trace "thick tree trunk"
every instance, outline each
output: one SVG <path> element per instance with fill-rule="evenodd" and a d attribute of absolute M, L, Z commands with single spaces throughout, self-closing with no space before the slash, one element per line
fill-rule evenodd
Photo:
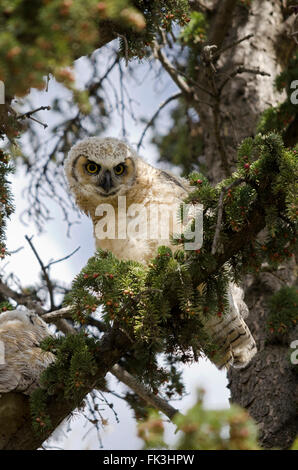
<path fill-rule="evenodd" d="M 224 52 L 216 64 L 217 74 L 207 65 L 203 71 L 199 71 L 198 83 L 217 92 L 222 82 L 240 65 L 248 69 L 259 69 L 270 74 L 270 77 L 252 73 L 242 73 L 229 80 L 212 108 L 202 104 L 199 111 L 205 142 L 206 163 L 210 179 L 215 182 L 233 172 L 237 146 L 243 138 L 254 135 L 257 123 L 261 113 L 270 106 L 283 101 L 285 97 L 276 92 L 273 85 L 275 77 L 283 70 L 295 45 L 287 35 L 287 25 L 283 15 L 282 2 L 265 0 L 253 0 L 250 12 L 238 4 L 226 11 L 225 28 L 219 32 L 217 28 L 219 9 L 215 9 L 210 17 L 211 25 L 208 44 L 216 44 L 219 49 L 253 33 L 251 38 Z M 246 408 L 259 425 L 259 435 L 261 446 L 287 448 L 293 441 L 298 431 L 297 410 L 297 379 L 289 360 L 289 341 L 282 344 L 268 344 L 265 340 L 266 320 L 268 315 L 267 300 L 281 285 L 276 283 L 274 275 L 264 274 L 256 279 L 245 279 L 246 299 L 250 309 L 250 316 L 248 321 L 258 345 L 259 352 L 250 365 L 244 370 L 230 370 L 229 375 L 232 402 L 238 403 Z M 295 280 L 292 264 L 286 271 L 284 282 L 291 285 Z M 199 92 L 199 98 L 206 101 L 206 93 Z M 221 4 L 233 2 L 223 0 Z"/>
<path fill-rule="evenodd" d="M 292 443 L 298 431 L 297 403 L 298 399 L 297 374 L 294 369 L 296 366 L 291 364 L 289 357 L 289 346 L 293 340 L 298 338 L 298 327 L 290 335 L 284 338 L 282 343 L 276 342 L 268 342 L 268 338 L 266 321 L 268 314 L 268 309 L 266 301 L 274 292 L 284 285 L 275 276 L 268 273 L 262 275 L 256 279 L 247 279 L 246 299 L 250 312 L 247 323 L 257 341 L 258 353 L 254 360 L 244 370 L 236 371 L 230 371 L 229 376 L 232 401 L 237 403 L 246 408 L 259 424 L 259 440 L 264 448 L 288 448 Z M 293 281 L 293 275 L 288 271 L 286 276 L 287 282 Z"/>
<path fill-rule="evenodd" d="M 216 65 L 218 72 L 211 77 L 217 91 L 221 84 L 240 66 L 249 69 L 257 69 L 271 75 L 265 76 L 253 73 L 240 73 L 228 81 L 224 88 L 219 99 L 219 104 L 214 111 L 209 107 L 201 103 L 199 111 L 204 132 L 205 153 L 209 176 L 214 181 L 220 181 L 226 174 L 223 151 L 229 167 L 228 172 L 232 172 L 236 154 L 237 146 L 244 138 L 255 134 L 256 126 L 262 112 L 271 105 L 275 106 L 286 98 L 274 90 L 274 81 L 286 64 L 295 44 L 287 36 L 287 30 L 281 7 L 281 2 L 275 2 L 268 0 L 253 0 L 251 10 L 237 6 L 232 10 L 226 10 L 225 25 L 225 35 L 216 34 L 217 22 L 217 13 L 211 20 L 210 44 L 216 44 L 220 49 L 248 35 L 254 36 L 229 49 L 221 55 Z M 206 68 L 199 69 L 198 82 L 211 89 L 209 76 L 211 72 Z M 201 98 L 206 100 L 206 93 L 199 92 Z M 218 137 L 214 131 L 216 124 L 218 120 Z"/>

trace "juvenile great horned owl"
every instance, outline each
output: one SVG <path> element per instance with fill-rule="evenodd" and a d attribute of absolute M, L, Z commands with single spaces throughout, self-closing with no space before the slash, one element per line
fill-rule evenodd
<path fill-rule="evenodd" d="M 19 391 L 25 394 L 31 394 L 32 391 L 39 386 L 39 378 L 41 373 L 50 363 L 54 361 L 55 357 L 52 353 L 44 351 L 39 347 L 40 342 L 51 334 L 50 333 L 46 324 L 38 315 L 30 311 L 11 310 L 0 314 L 0 393 L 7 393 L 11 391 Z"/>
<path fill-rule="evenodd" d="M 121 209 L 118 205 L 119 199 L 125 196 L 126 208 L 139 204 L 146 210 L 146 215 L 150 217 L 150 207 L 160 204 L 170 212 L 177 213 L 177 207 L 186 195 L 188 190 L 188 182 L 179 177 L 173 176 L 166 172 L 154 168 L 137 155 L 127 144 L 117 139 L 90 137 L 76 144 L 71 150 L 65 163 L 65 169 L 70 187 L 81 210 L 91 217 L 93 224 L 96 247 L 112 251 L 117 258 L 137 261 L 145 263 L 155 256 L 157 247 L 161 245 L 169 245 L 169 235 L 164 239 L 151 238 L 137 239 L 131 235 L 122 239 L 97 237 L 97 226 L 103 215 L 98 214 L 96 209 L 104 204 L 108 204 L 112 206 L 115 212 L 115 231 L 118 231 L 119 226 L 123 221 Z M 133 221 L 136 217 L 132 211 L 127 213 L 128 223 Z"/>
<path fill-rule="evenodd" d="M 77 143 L 70 151 L 65 163 L 65 170 L 71 191 L 74 195 L 79 208 L 92 219 L 93 223 L 96 247 L 111 251 L 119 259 L 134 260 L 145 264 L 156 255 L 157 247 L 163 245 L 169 246 L 173 251 L 175 247 L 170 243 L 170 235 L 174 233 L 174 223 L 169 214 L 177 216 L 177 209 L 191 189 L 187 180 L 155 168 L 147 163 L 126 143 L 114 138 L 105 138 L 91 137 Z M 227 367 L 232 364 L 236 367 L 244 367 L 256 353 L 256 344 L 243 318 L 247 308 L 243 301 L 240 289 L 231 284 L 229 290 L 230 308 L 228 313 L 221 318 L 213 318 L 207 321 L 204 327 L 213 337 L 219 345 L 222 353 L 218 367 Z M 152 207 L 161 207 L 161 217 L 152 216 Z M 148 236 L 148 231 L 156 229 L 155 224 L 159 225 L 159 236 Z M 105 234 L 101 222 L 112 227 L 110 235 Z M 129 232 L 128 226 L 134 228 L 138 227 L 138 237 L 133 230 Z M 123 233 L 123 224 L 127 224 L 127 231 Z M 165 226 L 169 229 L 167 235 L 164 230 Z M 144 209 L 143 219 L 139 213 Z M 142 231 L 145 226 L 147 231 L 144 235 Z M 124 205 L 126 210 L 123 217 Z"/>

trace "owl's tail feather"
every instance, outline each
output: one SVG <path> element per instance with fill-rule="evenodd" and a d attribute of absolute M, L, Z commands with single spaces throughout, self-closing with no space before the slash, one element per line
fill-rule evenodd
<path fill-rule="evenodd" d="M 233 287 L 229 287 L 229 311 L 220 318 L 210 318 L 206 323 L 204 327 L 208 334 L 212 337 L 212 341 L 218 346 L 217 356 L 211 359 L 219 369 L 228 368 L 232 366 L 236 368 L 243 368 L 249 363 L 256 353 L 257 349 L 255 341 L 241 314 L 245 305 L 242 298 L 236 296 Z"/>

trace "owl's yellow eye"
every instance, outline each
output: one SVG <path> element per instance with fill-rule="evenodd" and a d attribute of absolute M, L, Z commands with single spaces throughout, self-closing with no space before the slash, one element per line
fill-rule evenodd
<path fill-rule="evenodd" d="M 100 166 L 95 163 L 91 163 L 93 162 L 89 163 L 86 166 L 87 171 L 91 174 L 94 174 L 100 171 Z"/>
<path fill-rule="evenodd" d="M 118 176 L 122 174 L 123 174 L 123 173 L 125 169 L 125 165 L 124 164 L 120 164 L 115 167 L 114 168 L 114 173 Z"/>

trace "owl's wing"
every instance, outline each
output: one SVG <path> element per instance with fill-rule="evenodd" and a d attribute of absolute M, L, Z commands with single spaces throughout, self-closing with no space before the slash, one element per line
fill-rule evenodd
<path fill-rule="evenodd" d="M 243 318 L 241 310 L 247 315 L 248 309 L 239 292 L 233 284 L 230 284 L 228 293 L 229 301 L 229 311 L 221 317 L 213 317 L 208 320 L 204 326 L 204 328 L 218 347 L 218 350 L 214 359 L 212 359 L 219 369 L 228 368 L 232 365 L 237 368 L 242 368 L 246 366 L 257 352 L 256 343 L 250 331 Z"/>
<path fill-rule="evenodd" d="M 189 181 L 179 176 L 175 175 L 169 171 L 161 170 L 157 170 L 160 179 L 165 183 L 169 183 L 172 187 L 173 185 L 182 190 L 182 193 L 185 193 L 185 197 L 191 189 Z"/>
<path fill-rule="evenodd" d="M 42 325 L 39 321 L 35 324 L 29 324 L 21 320 L 22 317 L 20 313 L 20 319 L 17 318 L 12 321 L 2 321 L 0 329 L 0 344 L 1 348 L 0 361 L 0 393 L 7 393 L 14 390 L 19 391 L 25 394 L 30 394 L 33 390 L 39 386 L 39 379 L 42 372 L 50 363 L 54 361 L 55 357 L 52 353 L 44 351 L 38 346 L 42 339 L 49 335 L 47 328 Z"/>
<path fill-rule="evenodd" d="M 231 295 L 239 310 L 240 314 L 242 318 L 247 318 L 249 314 L 249 310 L 245 302 L 244 301 L 244 291 L 234 283 L 230 283 L 230 289 Z"/>
<path fill-rule="evenodd" d="M 8 393 L 9 391 L 16 390 L 21 379 L 21 373 L 19 369 L 17 364 L 20 353 L 20 346 L 18 341 L 15 335 L 15 328 L 10 333 L 4 328 L 0 330 L 1 349 L 0 378 L 0 393 Z"/>
<path fill-rule="evenodd" d="M 40 379 L 41 373 L 55 360 L 55 356 L 52 353 L 44 351 L 37 347 L 32 349 L 25 352 L 23 357 L 19 362 L 19 368 L 21 375 L 18 385 L 17 390 L 27 395 L 30 395 L 34 389 L 40 386 Z"/>
<path fill-rule="evenodd" d="M 11 367 L 7 367 L 7 365 L 2 365 L 1 363 L 0 368 L 0 394 L 9 392 L 17 389 L 19 383 L 21 378 L 21 374 L 17 371 L 15 370 Z"/>
<path fill-rule="evenodd" d="M 43 351 L 39 348 L 32 348 L 32 349 L 24 351 L 20 354 L 11 355 L 11 350 L 7 356 L 6 363 L 0 365 L 0 393 L 7 393 L 11 391 L 18 391 L 25 394 L 29 394 L 40 385 L 39 381 L 41 373 L 54 361 L 55 357 L 52 353 Z"/>

